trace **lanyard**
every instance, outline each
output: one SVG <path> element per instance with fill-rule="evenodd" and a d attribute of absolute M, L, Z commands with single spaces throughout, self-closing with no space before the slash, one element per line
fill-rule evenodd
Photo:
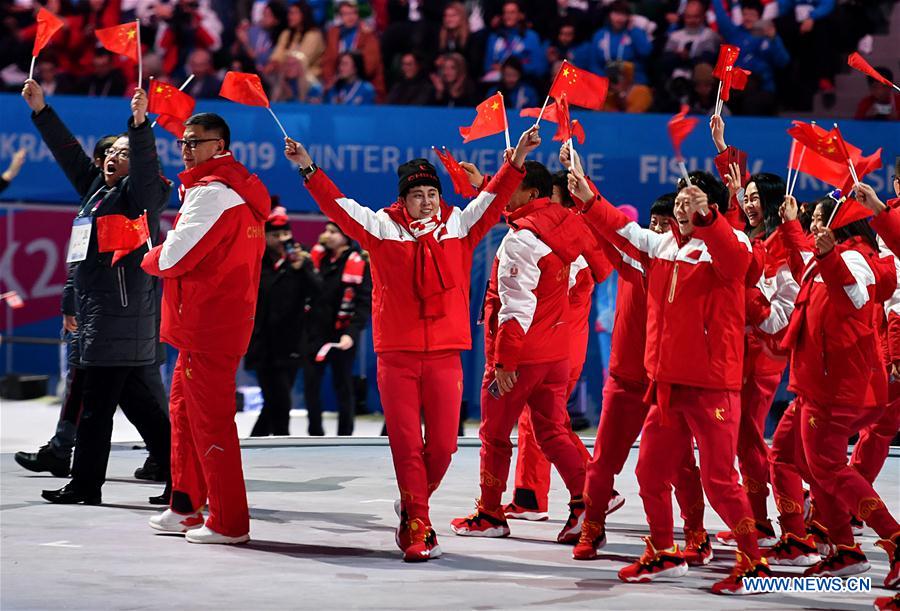
<path fill-rule="evenodd" d="M 82 207 L 77 216 L 82 218 L 87 211 L 87 215 L 92 216 L 97 210 L 103 202 L 104 196 L 109 192 L 110 188 L 103 184 L 97 191 L 96 190 Z M 101 196 L 99 199 L 89 211 L 87 210 L 95 200 L 99 194 Z"/>

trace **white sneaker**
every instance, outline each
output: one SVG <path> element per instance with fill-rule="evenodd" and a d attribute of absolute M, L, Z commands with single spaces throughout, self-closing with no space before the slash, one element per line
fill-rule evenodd
<path fill-rule="evenodd" d="M 167 532 L 184 533 L 194 529 L 202 528 L 204 521 L 202 513 L 198 511 L 192 514 L 180 514 L 173 511 L 169 508 L 163 512 L 154 516 L 149 519 L 149 526 L 156 530 Z"/>
<path fill-rule="evenodd" d="M 191 543 L 216 544 L 239 544 L 244 543 L 250 540 L 249 533 L 235 537 L 231 537 L 218 533 L 203 525 L 201 528 L 187 532 L 185 539 Z"/>

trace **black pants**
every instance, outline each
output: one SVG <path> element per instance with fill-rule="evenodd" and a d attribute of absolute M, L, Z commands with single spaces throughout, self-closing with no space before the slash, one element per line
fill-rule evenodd
<path fill-rule="evenodd" d="M 84 368 L 83 409 L 78 425 L 74 459 L 72 484 L 78 489 L 89 492 L 99 491 L 105 481 L 110 449 L 114 414 L 117 406 L 122 405 L 123 411 L 142 436 L 151 455 L 167 470 L 170 463 L 171 436 L 169 420 L 165 408 L 165 397 L 159 370 L 155 364 L 141 367 L 99 367 L 89 366 Z"/>
<path fill-rule="evenodd" d="M 291 396 L 297 373 L 298 367 L 283 367 L 263 365 L 256 368 L 257 379 L 262 392 L 263 406 L 250 436 L 261 436 L 276 435 L 285 436 L 290 434 L 289 429 L 290 412 L 292 405 Z"/>
<path fill-rule="evenodd" d="M 338 401 L 338 436 L 349 436 L 353 434 L 355 410 L 355 402 L 352 372 L 356 348 L 354 347 L 345 351 L 334 349 L 330 350 L 324 362 L 316 363 L 312 358 L 304 368 L 304 390 L 309 422 L 308 434 L 312 436 L 324 435 L 322 424 L 321 384 L 327 365 L 331 365 L 334 390 Z"/>

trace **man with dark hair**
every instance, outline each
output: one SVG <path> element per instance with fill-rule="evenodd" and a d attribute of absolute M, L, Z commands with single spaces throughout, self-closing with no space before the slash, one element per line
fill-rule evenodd
<path fill-rule="evenodd" d="M 732 228 L 717 210 L 717 203 L 728 199 L 726 188 L 707 173 L 693 173 L 690 186 L 680 181 L 674 209 L 677 231 L 662 235 L 640 227 L 593 192 L 582 175 L 574 175 L 569 185 L 574 196 L 587 203 L 584 214 L 591 227 L 621 249 L 627 249 L 647 271 L 647 336 L 644 362 L 651 382 L 649 397 L 654 398 L 644 426 L 636 474 L 651 533 L 641 559 L 618 572 L 621 581 L 643 582 L 666 576 L 678 577 L 688 572 L 686 558 L 674 542 L 671 488 L 692 450 L 692 438 L 696 439 L 700 454 L 701 481 L 713 507 L 733 531 L 739 549 L 733 573 L 712 587 L 714 594 L 748 594 L 743 578 L 771 575 L 757 544 L 755 524 L 746 494 L 740 486 L 734 464 L 740 414 L 745 316 L 744 300 L 746 276 L 752 260 L 752 246 L 744 233 Z"/>
<path fill-rule="evenodd" d="M 481 465 L 481 492 L 475 514 L 451 521 L 451 529 L 460 536 L 506 537 L 510 532 L 501 502 L 508 475 L 512 450 L 510 435 L 523 409 L 529 405 L 535 435 L 541 450 L 556 467 L 569 490 L 571 515 L 558 537 L 560 543 L 579 535 L 584 506 L 581 497 L 584 484 L 585 460 L 570 436 L 569 418 L 566 412 L 566 389 L 569 378 L 569 350 L 568 299 L 570 266 L 589 246 L 579 220 L 565 208 L 551 202 L 552 176 L 542 164 L 530 161 L 525 163 L 526 176 L 507 204 L 506 216 L 510 229 L 501 243 L 494 261 L 484 306 L 486 368 L 482 384 Z"/>
<path fill-rule="evenodd" d="M 652 231 L 660 234 L 664 234 L 671 231 L 671 221 L 674 220 L 674 209 L 675 193 L 668 193 L 658 197 L 653 203 L 650 208 L 650 222 L 648 226 Z"/>
<path fill-rule="evenodd" d="M 159 344 L 158 333 L 158 281 L 139 269 L 143 246 L 114 262 L 113 253 L 101 253 L 93 227 L 95 218 L 119 214 L 135 220 L 146 213 L 151 239 L 157 239 L 160 213 L 167 206 L 171 185 L 160 173 L 153 133 L 147 120 L 147 93 L 138 87 L 131 101 L 132 114 L 126 135 L 119 136 L 107 150 L 101 167 L 96 166 L 46 101 L 39 83 L 28 79 L 21 94 L 32 111 L 32 120 L 82 201 L 74 226 L 66 263 L 73 264 L 63 297 L 64 329 L 77 334 L 79 364 L 84 367 L 83 412 L 78 423 L 72 480 L 60 490 L 45 490 L 41 496 L 52 503 L 100 504 L 109 456 L 114 412 L 124 396 L 139 397 L 131 417 L 145 436 L 149 451 L 168 469 L 169 447 L 169 424 L 163 408 L 164 395 L 147 392 L 147 368 L 157 365 Z"/>
<path fill-rule="evenodd" d="M 188 118 L 180 145 L 186 170 L 179 175 L 182 182 L 182 207 L 164 243 L 151 249 L 141 264 L 148 273 L 167 279 L 163 299 L 161 339 L 179 350 L 171 386 L 170 411 L 172 422 L 172 492 L 170 509 L 150 519 L 150 526 L 158 531 L 185 532 L 190 543 L 234 544 L 249 541 L 249 516 L 237 432 L 234 420 L 237 366 L 247 349 L 252 330 L 265 240 L 263 224 L 272 203 L 264 184 L 235 159 L 229 150 L 230 130 L 222 118 L 212 113 L 201 113 Z M 207 504 L 210 515 L 204 524 L 202 509 Z"/>

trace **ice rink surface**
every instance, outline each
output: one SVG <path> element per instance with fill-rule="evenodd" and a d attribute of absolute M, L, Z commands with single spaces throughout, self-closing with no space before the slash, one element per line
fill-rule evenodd
<path fill-rule="evenodd" d="M 61 487 L 65 480 L 23 471 L 14 462 L 8 442 L 0 456 L 0 608 L 5 609 L 527 609 L 600 608 L 611 609 L 870 609 L 873 598 L 888 594 L 879 588 L 887 569 L 886 554 L 874 546 L 875 534 L 868 529 L 860 541 L 870 560 L 873 591 L 867 594 L 770 594 L 726 599 L 709 593 L 710 585 L 730 571 L 734 552 L 716 544 L 716 559 L 707 567 L 691 570 L 684 579 L 644 585 L 624 584 L 615 577 L 618 569 L 641 554 L 646 527 L 634 474 L 637 453 L 634 449 L 616 486 L 628 502 L 608 519 L 609 542 L 600 561 L 582 562 L 571 560 L 571 549 L 554 543 L 566 515 L 566 492 L 555 474 L 551 494 L 551 521 L 540 523 L 511 522 L 512 536 L 507 539 L 477 539 L 454 536 L 449 529 L 449 519 L 470 513 L 477 493 L 478 449 L 470 439 L 460 448 L 442 486 L 432 499 L 432 517 L 445 556 L 421 565 L 404 564 L 394 543 L 396 489 L 388 447 L 379 439 L 354 438 L 349 445 L 305 439 L 248 443 L 243 454 L 251 514 L 251 543 L 236 547 L 191 545 L 180 536 L 157 533 L 146 522 L 158 509 L 145 501 L 162 486 L 135 481 L 131 475 L 147 454 L 126 444 L 114 445 L 101 507 L 47 505 L 40 497 L 41 489 Z M 895 450 L 875 485 L 895 514 L 900 508 L 900 461 Z M 712 534 L 724 527 L 720 518 L 707 508 L 706 527 Z M 797 576 L 803 569 L 778 567 L 776 574 Z"/>

